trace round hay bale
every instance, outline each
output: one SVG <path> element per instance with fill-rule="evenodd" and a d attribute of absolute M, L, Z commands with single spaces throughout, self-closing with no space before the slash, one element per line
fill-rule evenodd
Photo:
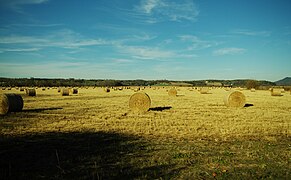
<path fill-rule="evenodd" d="M 169 97 L 170 96 L 174 96 L 173 97 L 177 96 L 177 90 L 175 88 L 171 88 L 168 92 Z"/>
<path fill-rule="evenodd" d="M 200 90 L 200 94 L 208 94 L 209 88 L 207 87 L 203 87 L 201 88 L 200 88 L 199 92 Z"/>
<path fill-rule="evenodd" d="M 241 108 L 245 106 L 246 102 L 246 98 L 244 94 L 242 92 L 238 91 L 231 91 L 230 93 L 225 96 L 224 101 L 225 105 L 228 107 L 234 107 Z"/>
<path fill-rule="evenodd" d="M 74 88 L 72 90 L 73 95 L 74 94 L 78 94 L 78 89 Z"/>
<path fill-rule="evenodd" d="M 148 111 L 151 105 L 151 100 L 149 96 L 145 93 L 141 92 L 139 92 L 134 94 L 130 97 L 129 102 L 129 107 L 133 112 L 142 113 Z"/>
<path fill-rule="evenodd" d="M 285 93 L 285 89 L 283 87 L 281 90 L 281 93 Z"/>
<path fill-rule="evenodd" d="M 256 91 L 255 88 L 251 88 L 251 92 L 255 92 Z"/>
<path fill-rule="evenodd" d="M 69 90 L 70 92 L 69 88 L 62 88 L 61 93 L 62 96 L 69 96 Z"/>
<path fill-rule="evenodd" d="M 21 86 L 20 91 L 24 91 L 25 89 L 26 88 L 22 87 Z"/>
<path fill-rule="evenodd" d="M 280 88 L 272 88 L 271 91 L 271 96 L 282 96 L 282 93 L 281 95 L 282 91 Z"/>
<path fill-rule="evenodd" d="M 138 88 L 134 88 L 134 92 L 136 92 L 140 91 L 140 87 L 136 87 Z"/>
<path fill-rule="evenodd" d="M 4 115 L 8 113 L 9 112 L 18 112 L 22 110 L 23 108 L 23 100 L 21 96 L 17 94 L 4 94 L 0 95 L 0 115 Z"/>
<path fill-rule="evenodd" d="M 110 92 L 110 88 L 104 88 L 105 93 L 106 92 Z"/>
<path fill-rule="evenodd" d="M 10 87 L 6 90 L 12 90 L 12 88 Z"/>
<path fill-rule="evenodd" d="M 58 88 L 58 92 L 61 92 L 61 88 Z"/>
<path fill-rule="evenodd" d="M 26 90 L 26 94 L 29 96 L 36 96 L 36 90 L 32 88 L 27 88 Z"/>

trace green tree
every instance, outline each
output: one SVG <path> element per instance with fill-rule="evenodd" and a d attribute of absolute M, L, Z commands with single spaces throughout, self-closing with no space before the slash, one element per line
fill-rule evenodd
<path fill-rule="evenodd" d="M 248 89 L 252 89 L 253 88 L 257 89 L 260 85 L 259 81 L 255 80 L 250 80 L 246 81 L 246 88 Z"/>

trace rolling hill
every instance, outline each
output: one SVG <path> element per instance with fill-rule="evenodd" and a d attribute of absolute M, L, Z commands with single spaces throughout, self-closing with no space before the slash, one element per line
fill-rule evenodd
<path fill-rule="evenodd" d="M 275 82 L 276 85 L 285 86 L 291 86 L 291 77 L 286 77 L 286 78 L 279 80 Z"/>

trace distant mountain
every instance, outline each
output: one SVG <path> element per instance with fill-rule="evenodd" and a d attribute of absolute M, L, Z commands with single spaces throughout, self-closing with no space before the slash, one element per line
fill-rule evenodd
<path fill-rule="evenodd" d="M 286 77 L 286 78 L 279 80 L 275 82 L 276 85 L 285 86 L 291 86 L 291 77 Z"/>

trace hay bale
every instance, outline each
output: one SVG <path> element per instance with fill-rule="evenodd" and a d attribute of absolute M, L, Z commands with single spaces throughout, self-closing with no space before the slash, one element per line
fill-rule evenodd
<path fill-rule="evenodd" d="M 20 91 L 24 91 L 25 89 L 26 88 L 22 87 L 21 86 Z"/>
<path fill-rule="evenodd" d="M 36 90 L 33 88 L 27 88 L 26 90 L 26 94 L 29 96 L 36 96 Z"/>
<path fill-rule="evenodd" d="M 61 92 L 61 88 L 58 88 L 58 92 Z"/>
<path fill-rule="evenodd" d="M 70 92 L 69 88 L 62 88 L 61 91 L 61 95 L 64 96 L 69 96 L 69 90 Z"/>
<path fill-rule="evenodd" d="M 106 92 L 110 92 L 110 88 L 104 88 L 105 93 Z"/>
<path fill-rule="evenodd" d="M 282 89 L 278 88 L 272 88 L 271 91 L 271 96 L 282 96 L 282 95 L 281 92 L 282 94 Z"/>
<path fill-rule="evenodd" d="M 134 94 L 130 97 L 129 102 L 129 107 L 133 112 L 142 113 L 148 111 L 151 105 L 151 100 L 149 96 L 145 93 L 141 92 L 139 92 Z"/>
<path fill-rule="evenodd" d="M 177 95 L 177 90 L 175 88 L 171 88 L 168 92 L 168 95 L 171 96 L 176 97 Z"/>
<path fill-rule="evenodd" d="M 136 92 L 140 91 L 140 87 L 136 87 L 138 88 L 134 88 L 134 92 Z"/>
<path fill-rule="evenodd" d="M 72 91 L 73 94 L 78 94 L 78 89 L 77 88 L 73 88 Z"/>
<path fill-rule="evenodd" d="M 18 112 L 22 110 L 23 106 L 23 100 L 21 96 L 17 94 L 4 94 L 0 95 L 0 115 L 4 115 L 8 113 L 9 112 Z"/>
<path fill-rule="evenodd" d="M 251 88 L 251 92 L 255 92 L 256 91 L 255 88 Z"/>
<path fill-rule="evenodd" d="M 232 91 L 226 95 L 224 99 L 224 102 L 227 107 L 234 107 L 241 108 L 245 106 L 246 102 L 246 98 L 244 94 L 242 92 L 238 91 Z"/>
<path fill-rule="evenodd" d="M 200 94 L 208 94 L 209 88 L 207 87 L 203 87 L 199 89 Z"/>
<path fill-rule="evenodd" d="M 232 89 L 227 87 L 223 89 L 225 89 L 225 91 L 230 91 Z"/>

